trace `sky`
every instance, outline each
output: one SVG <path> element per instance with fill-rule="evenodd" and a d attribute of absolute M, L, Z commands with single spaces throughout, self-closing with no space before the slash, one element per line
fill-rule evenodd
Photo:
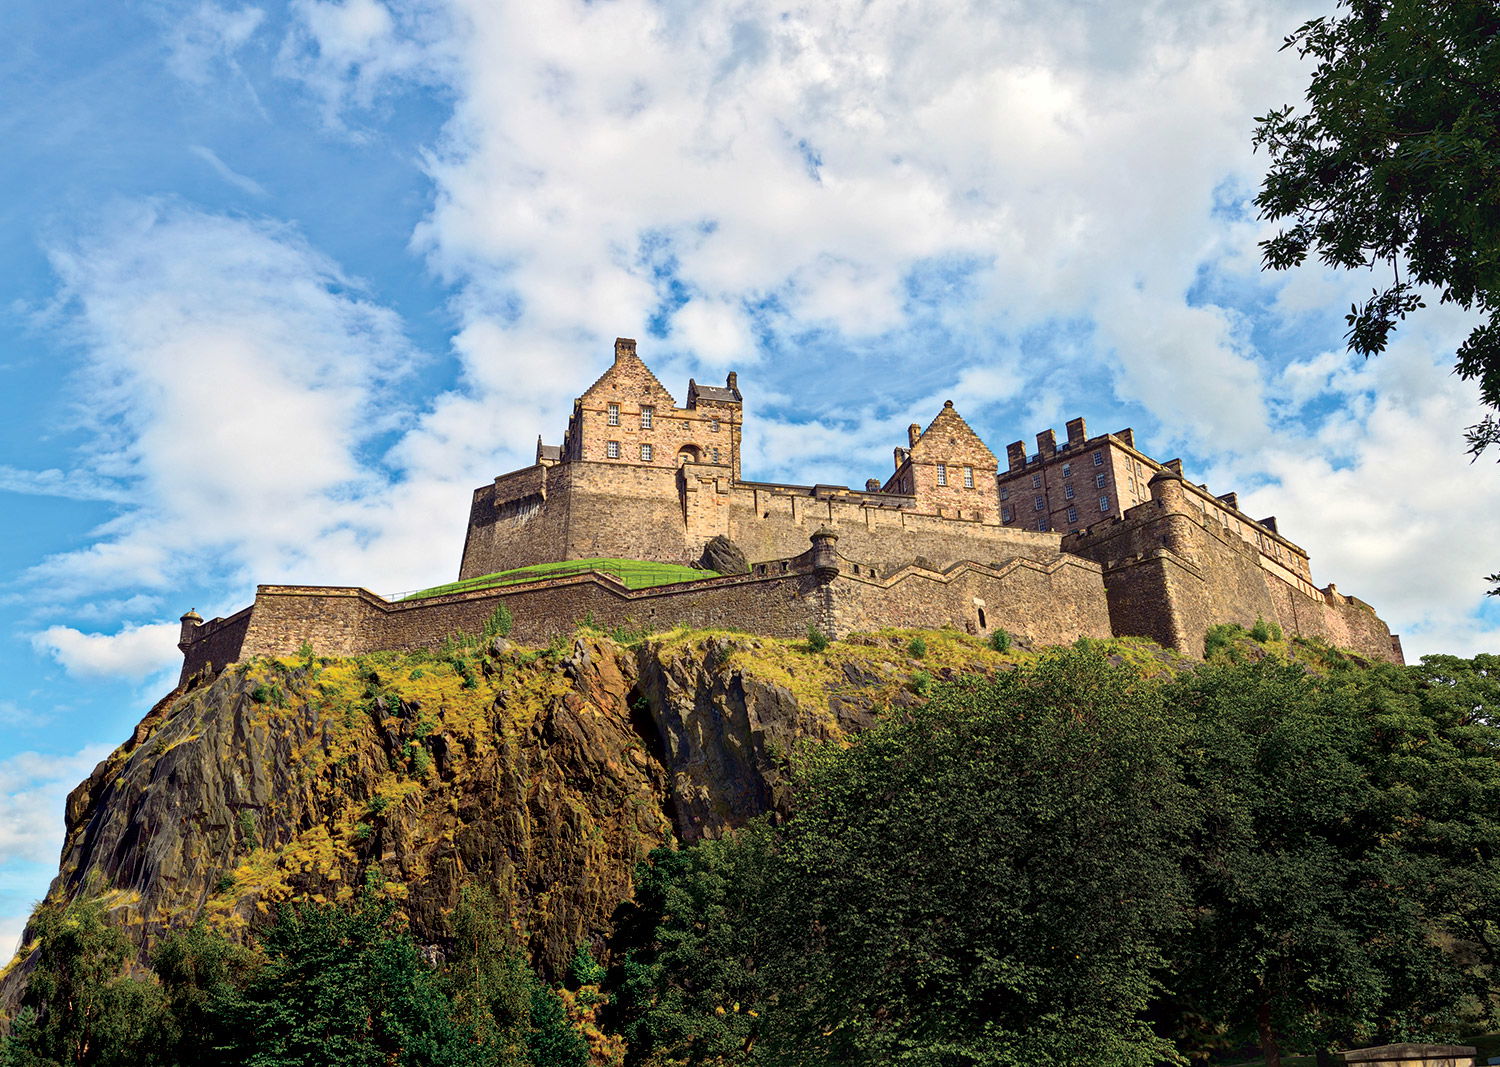
<path fill-rule="evenodd" d="M 754 0 L 292 0 L 272 2 L 12 0 L 0 7 L 0 135 L 8 160 L 0 172 L 0 522 L 0 955 L 8 950 L 57 866 L 64 797 L 176 681 L 178 616 L 231 614 L 264 582 L 360 585 L 387 595 L 455 578 L 471 489 L 531 460 L 537 435 L 557 444 L 572 401 L 610 362 L 613 337 L 627 335 L 681 403 L 689 375 L 711 383 L 736 369 L 747 408 L 744 473 L 758 480 L 855 484 L 887 475 L 892 448 L 950 399 L 995 450 L 1083 415 L 1094 434 L 1133 426 L 1138 446 L 1261 514 L 1310 551 L 1315 578 L 1373 603 L 1416 656 L 1500 650 L 1500 607 L 1482 577 L 1499 568 L 1500 467 L 1465 456 L 1462 429 L 1480 417 L 1476 391 L 1451 373 L 1452 353 L 1473 322 L 1435 301 L 1370 362 L 1343 350 L 1344 313 L 1385 275 L 1260 271 L 1255 193 L 1267 161 L 1251 149 L 1255 115 L 1300 99 L 1310 70 L 1280 40 L 1333 0 L 984 0 L 823 0 L 800 4 Z"/>

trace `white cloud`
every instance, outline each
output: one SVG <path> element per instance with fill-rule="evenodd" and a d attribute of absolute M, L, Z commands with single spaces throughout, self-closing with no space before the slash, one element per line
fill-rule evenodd
<path fill-rule="evenodd" d="M 370 463 L 368 448 L 410 417 L 399 382 L 415 357 L 396 315 L 363 296 L 358 285 L 286 227 L 267 222 L 208 215 L 179 205 L 156 203 L 119 207 L 85 238 L 51 250 L 76 338 L 87 356 L 78 381 L 90 400 L 81 417 L 96 436 L 80 476 L 14 479 L 35 489 L 116 484 L 129 506 L 97 530 L 92 544 L 45 559 L 26 576 L 39 601 L 182 586 L 192 580 L 356 577 L 365 582 L 379 580 L 382 532 L 413 524 L 438 543 L 459 537 L 420 512 L 393 511 L 392 474 Z M 397 561 L 392 584 L 419 584 L 431 570 L 429 559 Z"/>
<path fill-rule="evenodd" d="M 9 862 L 55 863 L 62 833 L 64 802 L 67 795 L 112 749 L 106 745 L 90 745 L 70 754 L 23 752 L 0 761 L 0 853 Z"/>
<path fill-rule="evenodd" d="M 177 622 L 140 625 L 127 625 L 115 634 L 87 633 L 62 625 L 53 626 L 31 636 L 32 644 L 38 650 L 51 655 L 71 674 L 83 677 L 139 680 L 176 662 L 181 656 L 177 648 L 180 626 Z"/>
<path fill-rule="evenodd" d="M 20 946 L 20 940 L 30 915 L 0 915 L 0 958 L 8 962 Z"/>
<path fill-rule="evenodd" d="M 118 485 L 84 471 L 62 471 L 55 468 L 41 471 L 30 471 L 0 464 L 0 491 L 33 495 L 50 496 L 68 499 L 124 503 L 130 499 L 129 494 Z"/>
<path fill-rule="evenodd" d="M 231 169 L 213 150 L 201 145 L 189 146 L 189 152 L 205 162 L 216 175 L 233 187 L 249 195 L 259 198 L 263 198 L 269 195 L 266 189 L 256 181 Z"/>
<path fill-rule="evenodd" d="M 232 8 L 205 0 L 188 13 L 168 15 L 168 67 L 178 76 L 196 85 L 206 85 L 212 80 L 218 65 L 223 64 L 240 76 L 235 56 L 249 41 L 264 19 L 264 10 L 251 6 Z"/>

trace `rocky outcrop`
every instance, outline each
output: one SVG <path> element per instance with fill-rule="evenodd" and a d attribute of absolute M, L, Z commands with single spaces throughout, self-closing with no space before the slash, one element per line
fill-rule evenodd
<path fill-rule="evenodd" d="M 722 574 L 740 574 L 749 572 L 750 566 L 744 551 L 732 540 L 723 534 L 715 536 L 706 543 L 699 562 L 703 568 Z"/>
<path fill-rule="evenodd" d="M 911 659 L 908 635 L 893 633 L 811 654 L 798 643 L 734 634 L 668 634 L 628 647 L 584 630 L 571 643 L 540 651 L 506 646 L 337 659 L 257 660 L 190 683 L 166 697 L 69 798 L 63 859 L 48 898 L 100 894 L 144 954 L 165 930 L 202 918 L 227 931 L 244 933 L 290 899 L 346 900 L 364 885 L 400 900 L 419 937 L 435 943 L 462 886 L 477 881 L 499 886 L 511 901 L 536 963 L 556 974 L 582 940 L 600 943 L 616 906 L 631 895 L 634 866 L 659 844 L 717 835 L 759 814 L 786 814 L 792 799 L 786 759 L 799 744 L 834 740 L 871 722 L 878 709 L 915 701 L 931 680 L 1003 667 L 1008 659 L 959 634 L 929 635 L 927 660 Z M 27 969 L 24 953 L 0 986 L 0 1003 L 13 1003 Z"/>

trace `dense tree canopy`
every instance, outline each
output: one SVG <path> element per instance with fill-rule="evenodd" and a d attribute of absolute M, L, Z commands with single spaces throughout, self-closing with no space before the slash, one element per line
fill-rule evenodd
<path fill-rule="evenodd" d="M 1382 266 L 1390 271 L 1385 284 L 1349 313 L 1349 348 L 1366 356 L 1383 351 L 1397 322 L 1422 305 L 1423 286 L 1483 318 L 1457 352 L 1457 373 L 1478 382 L 1483 404 L 1500 410 L 1500 36 L 1500 4 L 1492 0 L 1338 0 L 1339 14 L 1306 22 L 1285 43 L 1316 62 L 1304 107 L 1285 106 L 1260 117 L 1255 143 L 1268 149 L 1272 160 L 1257 201 L 1264 218 L 1288 221 L 1285 229 L 1263 244 L 1265 264 L 1278 270 L 1296 266 L 1312 253 L 1329 266 L 1348 269 Z M 1490 414 L 1467 433 L 1475 455 L 1500 440 L 1500 423 Z"/>

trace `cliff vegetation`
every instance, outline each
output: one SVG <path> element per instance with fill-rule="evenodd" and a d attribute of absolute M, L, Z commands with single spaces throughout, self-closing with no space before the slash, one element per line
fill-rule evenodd
<path fill-rule="evenodd" d="M 1134 638 L 1037 651 L 948 631 L 885 631 L 844 641 L 785 641 L 731 632 L 606 633 L 587 625 L 546 649 L 512 647 L 494 627 L 430 653 L 253 660 L 169 695 L 71 797 L 61 871 L 4 980 L 8 1063 L 981 1064 L 1151 1064 L 1336 1047 L 1489 1030 L 1500 1002 L 1500 659 L 1435 657 L 1411 669 L 1371 663 L 1264 627 L 1216 630 L 1204 665 Z"/>

